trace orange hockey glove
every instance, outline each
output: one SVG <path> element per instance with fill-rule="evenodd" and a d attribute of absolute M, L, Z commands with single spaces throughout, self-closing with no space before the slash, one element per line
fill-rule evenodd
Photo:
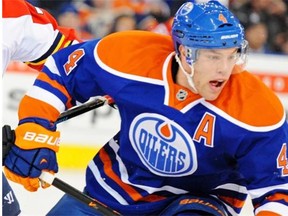
<path fill-rule="evenodd" d="M 15 143 L 12 147 L 5 159 L 4 164 L 5 166 L 4 171 L 7 178 L 11 180 L 24 186 L 24 188 L 30 191 L 36 191 L 39 187 L 40 180 L 38 178 L 43 170 L 49 172 L 54 173 L 58 172 L 58 166 L 55 153 L 58 151 L 59 147 L 60 136 L 60 132 L 56 131 L 50 131 L 39 125 L 34 123 L 26 123 L 17 127 L 15 131 L 16 138 Z M 41 184 L 42 188 L 48 187 L 50 185 L 45 184 Z"/>

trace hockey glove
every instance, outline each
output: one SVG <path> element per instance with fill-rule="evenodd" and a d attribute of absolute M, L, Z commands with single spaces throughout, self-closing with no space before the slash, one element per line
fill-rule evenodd
<path fill-rule="evenodd" d="M 50 131 L 39 125 L 34 123 L 26 123 L 17 127 L 15 131 L 16 141 L 15 139 L 15 144 L 8 153 L 4 162 L 5 167 L 4 170 L 6 177 L 11 180 L 24 186 L 24 188 L 30 191 L 37 191 L 40 182 L 39 177 L 42 171 L 54 173 L 58 172 L 58 166 L 55 153 L 59 150 L 59 142 L 60 132 L 56 131 L 57 132 Z M 42 188 L 47 188 L 45 187 L 51 186 L 42 182 L 41 183 Z"/>
<path fill-rule="evenodd" d="M 4 165 L 4 162 L 7 155 L 13 145 L 15 141 L 15 134 L 14 129 L 13 131 L 9 125 L 4 125 L 2 128 L 2 165 Z"/>

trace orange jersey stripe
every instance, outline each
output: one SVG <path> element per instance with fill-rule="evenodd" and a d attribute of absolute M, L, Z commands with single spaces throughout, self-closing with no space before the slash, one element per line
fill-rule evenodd
<path fill-rule="evenodd" d="M 60 84 L 56 81 L 55 80 L 51 80 L 45 73 L 41 72 L 41 74 L 40 72 L 37 78 L 37 80 L 40 80 L 50 84 L 52 86 L 60 91 L 68 98 L 68 102 L 66 103 L 66 107 L 69 108 L 73 107 L 72 106 L 72 102 L 71 104 L 72 99 L 64 86 Z"/>
<path fill-rule="evenodd" d="M 108 155 L 104 149 L 100 150 L 102 151 L 99 151 L 99 155 L 104 165 L 104 171 L 107 176 L 108 176 L 122 188 L 123 188 L 124 192 L 125 190 L 129 196 L 135 201 L 137 201 L 143 198 L 140 193 L 139 193 L 132 187 L 126 184 L 120 179 L 118 175 L 115 174 L 111 167 L 112 167 L 112 164 L 110 159 Z M 105 164 L 104 162 L 105 160 Z"/>
<path fill-rule="evenodd" d="M 270 196 L 269 195 L 266 199 L 270 201 L 276 201 L 283 200 L 288 203 L 288 195 L 286 194 L 281 193 L 278 193 L 274 194 Z"/>
<path fill-rule="evenodd" d="M 220 199 L 226 202 L 230 205 L 236 208 L 242 208 L 244 206 L 245 202 L 245 201 L 230 197 L 224 196 L 219 196 Z"/>
<path fill-rule="evenodd" d="M 25 95 L 21 101 L 19 107 L 19 112 L 18 114 L 19 120 L 30 117 L 36 117 L 45 119 L 49 119 L 52 121 L 50 122 L 55 122 L 59 116 L 60 114 L 54 107 L 44 102 L 33 98 L 29 96 Z M 35 113 L 35 110 L 37 110 L 37 113 Z"/>
<path fill-rule="evenodd" d="M 280 215 L 276 213 L 269 211 L 262 211 L 258 213 L 257 212 L 256 216 L 282 216 L 284 215 Z"/>
<path fill-rule="evenodd" d="M 37 80 L 40 80 L 44 82 L 48 83 L 52 86 L 60 91 L 68 98 L 70 98 L 70 97 L 67 91 L 64 86 L 60 84 L 56 81 L 55 80 L 51 80 L 48 76 L 48 75 L 42 72 L 40 73 L 39 74 L 37 78 Z"/>

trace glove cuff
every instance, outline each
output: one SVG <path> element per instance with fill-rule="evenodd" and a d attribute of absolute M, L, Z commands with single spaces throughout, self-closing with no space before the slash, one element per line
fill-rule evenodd
<path fill-rule="evenodd" d="M 12 172 L 6 167 L 5 166 L 3 170 L 4 172 L 6 177 L 10 180 L 16 183 L 23 185 L 26 190 L 33 192 L 37 191 L 37 190 L 39 187 L 39 180 L 38 178 L 24 177 L 23 177 L 19 175 L 15 174 Z"/>
<path fill-rule="evenodd" d="M 60 141 L 60 132 L 58 131 L 52 131 L 48 130 L 40 125 L 33 123 L 26 123 L 19 126 L 15 129 L 15 133 L 16 137 L 15 144 L 22 149 L 29 150 L 29 149 L 44 148 L 48 148 L 58 153 Z"/>

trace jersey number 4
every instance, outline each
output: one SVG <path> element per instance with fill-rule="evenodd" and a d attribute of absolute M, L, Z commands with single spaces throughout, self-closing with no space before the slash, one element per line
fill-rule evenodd
<path fill-rule="evenodd" d="M 67 75 L 77 66 L 77 62 L 85 55 L 85 53 L 83 49 L 77 49 L 68 56 L 68 61 L 63 65 L 65 72 Z"/>
<path fill-rule="evenodd" d="M 288 174 L 288 164 L 287 151 L 287 147 L 286 143 L 284 143 L 277 158 L 277 167 L 282 169 L 282 176 L 287 176 Z"/>

